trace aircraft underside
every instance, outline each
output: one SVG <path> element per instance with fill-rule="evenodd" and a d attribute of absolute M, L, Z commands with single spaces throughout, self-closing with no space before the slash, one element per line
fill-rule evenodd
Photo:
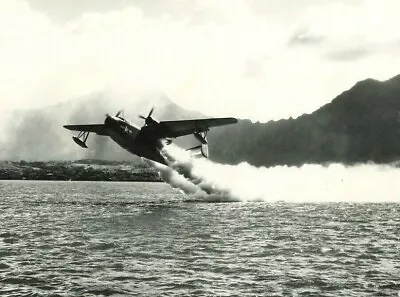
<path fill-rule="evenodd" d="M 72 137 L 76 143 L 83 148 L 87 148 L 86 141 L 90 132 L 98 135 L 111 137 L 116 143 L 131 153 L 162 164 L 167 165 L 166 161 L 160 152 L 163 145 L 160 141 L 165 141 L 166 145 L 170 144 L 172 140 L 183 136 L 192 135 L 196 139 L 197 144 L 186 149 L 192 151 L 198 150 L 203 157 L 208 157 L 208 145 L 206 137 L 210 127 L 222 126 L 236 123 L 238 119 L 232 118 L 215 118 L 157 122 L 151 116 L 154 109 L 153 107 L 147 117 L 139 116 L 140 118 L 145 120 L 145 125 L 139 128 L 128 121 L 121 116 L 122 111 L 120 111 L 114 116 L 107 115 L 104 124 L 65 125 L 64 128 L 74 131 L 79 131 L 78 137 Z"/>
<path fill-rule="evenodd" d="M 162 147 L 158 140 L 152 139 L 147 139 L 140 137 L 140 133 L 135 133 L 135 135 L 128 135 L 121 131 L 117 131 L 110 129 L 108 132 L 111 139 L 112 139 L 118 144 L 125 149 L 131 153 L 162 164 L 167 165 L 167 164 L 160 152 L 161 147 Z"/>

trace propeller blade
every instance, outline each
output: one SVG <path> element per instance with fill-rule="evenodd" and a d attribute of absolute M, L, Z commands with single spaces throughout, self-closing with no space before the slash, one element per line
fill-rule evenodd
<path fill-rule="evenodd" d="M 122 110 L 120 110 L 120 112 L 119 110 L 115 116 L 117 117 L 121 114 Z"/>
<path fill-rule="evenodd" d="M 140 115 L 138 117 L 144 120 L 146 120 L 146 118 L 144 116 Z"/>
<path fill-rule="evenodd" d="M 152 117 L 151 116 L 154 110 L 154 107 L 152 107 L 149 113 L 148 117 Z"/>

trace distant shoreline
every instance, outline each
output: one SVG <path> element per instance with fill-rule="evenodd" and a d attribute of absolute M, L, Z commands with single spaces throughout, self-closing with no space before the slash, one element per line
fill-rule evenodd
<path fill-rule="evenodd" d="M 45 179 L 0 179 L 0 182 L 5 181 L 30 181 L 49 182 L 53 182 L 51 181 L 58 182 L 111 182 L 130 183 L 162 183 L 165 181 L 159 180 L 154 181 L 146 180 L 69 180 Z"/>
<path fill-rule="evenodd" d="M 93 160 L 79 160 L 77 161 L 22 161 L 0 161 L 0 180 L 29 180 L 52 181 L 110 181 L 133 182 L 162 182 L 157 171 L 144 163 L 132 164 L 128 162 Z"/>

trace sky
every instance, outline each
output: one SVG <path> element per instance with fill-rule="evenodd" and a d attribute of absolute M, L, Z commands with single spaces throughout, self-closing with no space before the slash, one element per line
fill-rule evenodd
<path fill-rule="evenodd" d="M 23 108 L 40 108 L 96 92 L 110 91 L 120 95 L 115 99 L 127 104 L 142 94 L 156 90 L 164 93 L 179 105 L 213 116 L 233 116 L 262 122 L 296 116 L 314 111 L 359 81 L 368 78 L 384 80 L 400 73 L 400 19 L 398 15 L 400 4 L 399 0 L 301 0 L 161 0 L 157 1 L 139 0 L 24 0 L 1 0 L 0 5 L 0 109 L 6 112 Z"/>

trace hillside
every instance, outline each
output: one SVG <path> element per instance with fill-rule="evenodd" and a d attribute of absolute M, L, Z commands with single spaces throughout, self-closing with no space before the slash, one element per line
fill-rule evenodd
<path fill-rule="evenodd" d="M 15 113 L 9 127 L 7 127 L 8 135 L 6 143 L 0 145 L 0 160 L 21 160 L 32 161 L 88 159 L 130 161 L 134 163 L 141 162 L 139 158 L 127 152 L 107 137 L 103 137 L 95 135 L 90 135 L 88 141 L 88 149 L 81 149 L 70 139 L 74 134 L 62 127 L 66 124 L 82 124 L 103 123 L 106 113 L 115 114 L 119 109 L 124 109 L 125 117 L 138 126 L 144 125 L 143 120 L 138 118 L 138 114 L 146 115 L 153 106 L 155 107 L 154 116 L 157 120 L 176 119 L 185 119 L 202 116 L 198 113 L 186 111 L 174 103 L 163 93 L 148 94 L 134 99 L 128 104 L 118 103 L 118 98 L 114 98 L 111 94 L 105 92 L 92 94 L 42 109 L 21 111 Z"/>
<path fill-rule="evenodd" d="M 240 120 L 238 124 L 212 129 L 208 135 L 211 159 L 219 162 L 234 164 L 245 161 L 258 166 L 289 165 L 300 165 L 306 163 L 321 163 L 340 162 L 349 164 L 364 162 L 389 163 L 400 159 L 399 123 L 400 119 L 400 75 L 383 82 L 370 79 L 359 82 L 350 89 L 337 96 L 333 101 L 310 114 L 305 114 L 295 119 L 272 121 L 265 123 L 253 123 L 248 120 Z M 88 141 L 89 150 L 78 148 L 71 140 L 72 134 L 61 127 L 67 123 L 103 123 L 105 113 L 115 113 L 119 108 L 124 108 L 126 117 L 141 127 L 143 123 L 136 115 L 146 114 L 151 107 L 155 106 L 154 118 L 161 120 L 172 120 L 204 117 L 197 112 L 185 110 L 174 103 L 162 93 L 155 93 L 139 98 L 129 106 L 118 106 L 111 96 L 105 93 L 97 93 L 46 108 L 16 114 L 12 123 L 9 139 L 1 151 L 0 159 L 7 160 L 75 160 L 79 159 L 126 160 L 136 164 L 140 163 L 140 159 L 128 153 L 108 138 L 91 135 Z"/>
<path fill-rule="evenodd" d="M 259 166 L 284 165 L 300 165 L 306 163 L 321 163 L 340 162 L 349 164 L 363 162 L 387 163 L 400 159 L 400 75 L 383 82 L 369 79 L 359 82 L 349 90 L 336 97 L 333 101 L 310 114 L 303 115 L 296 119 L 291 119 L 254 124 L 247 120 L 240 121 L 237 125 L 224 127 L 209 136 L 210 147 L 214 160 L 226 163 L 237 163 L 243 161 Z"/>

